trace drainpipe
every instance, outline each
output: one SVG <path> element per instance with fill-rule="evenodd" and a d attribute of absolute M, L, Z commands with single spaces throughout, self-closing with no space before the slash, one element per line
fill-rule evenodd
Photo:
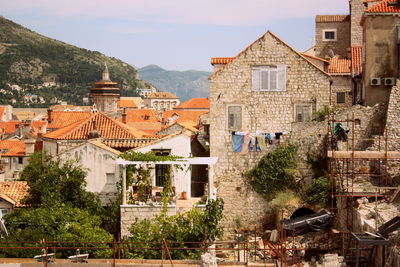
<path fill-rule="evenodd" d="M 127 122 L 127 117 L 126 108 L 123 109 L 122 119 L 122 123 L 126 124 Z"/>

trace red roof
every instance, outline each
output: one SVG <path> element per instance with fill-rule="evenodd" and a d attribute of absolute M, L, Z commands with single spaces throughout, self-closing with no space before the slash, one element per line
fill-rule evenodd
<path fill-rule="evenodd" d="M 92 115 L 92 113 L 85 111 L 52 111 L 51 114 L 51 121 L 48 125 L 47 128 L 52 129 L 59 129 L 70 125 L 79 121 L 81 121 L 88 118 Z"/>
<path fill-rule="evenodd" d="M 38 133 L 43 133 L 47 132 L 45 131 L 46 129 L 47 121 L 33 121 L 31 124 L 31 126 L 33 130 L 32 134 L 35 136 L 37 136 Z"/>
<path fill-rule="evenodd" d="M 126 113 L 126 119 L 128 123 L 131 122 L 160 122 L 160 121 L 155 110 L 153 109 L 140 109 L 136 110 L 127 110 Z M 122 118 L 121 118 L 117 120 L 122 122 Z"/>
<path fill-rule="evenodd" d="M 398 1 L 388 0 L 382 0 L 382 1 L 372 6 L 365 11 L 367 13 L 399 13 L 400 11 L 400 6 L 393 6 L 389 5 L 389 3 L 393 3 Z"/>
<path fill-rule="evenodd" d="M 4 129 L 6 134 L 15 134 L 16 130 L 21 123 L 22 125 L 22 122 L 18 121 L 10 121 L 6 122 L 0 122 L 0 128 L 2 128 Z"/>
<path fill-rule="evenodd" d="M 174 117 L 172 116 L 176 115 L 178 116 L 178 120 L 177 118 L 176 122 L 192 122 L 196 125 L 197 125 L 200 119 L 200 116 L 206 113 L 208 113 L 208 111 L 202 111 L 182 110 L 168 110 L 170 111 L 165 111 L 162 116 L 164 122 L 168 122 L 168 119 Z"/>
<path fill-rule="evenodd" d="M 28 193 L 29 186 L 28 186 L 27 182 L 23 181 L 10 181 L 8 182 L 0 182 L 0 195 L 5 195 L 12 199 L 15 203 L 15 207 L 22 207 L 26 205 L 21 204 L 21 201 Z"/>
<path fill-rule="evenodd" d="M 235 57 L 214 57 L 216 58 L 211 58 L 211 63 L 212 65 L 217 64 L 226 64 L 231 62 L 234 58 Z"/>
<path fill-rule="evenodd" d="M 118 106 L 121 108 L 137 108 L 137 106 L 132 100 L 124 99 L 120 99 L 118 102 Z"/>
<path fill-rule="evenodd" d="M 349 74 L 351 73 L 350 69 L 351 65 L 351 60 L 347 59 L 344 59 L 337 56 L 335 56 L 330 60 L 330 64 L 328 69 L 328 73 L 335 74 Z"/>
<path fill-rule="evenodd" d="M 351 68 L 352 74 L 353 76 L 357 76 L 362 74 L 362 46 L 352 46 L 351 49 L 351 53 L 352 59 Z"/>
<path fill-rule="evenodd" d="M 0 143 L 0 156 L 24 156 L 25 154 L 25 143 L 22 141 L 18 139 L 10 139 L 8 140 L 1 140 Z"/>
<path fill-rule="evenodd" d="M 316 17 L 316 21 L 317 23 L 334 22 L 342 22 L 350 19 L 350 15 L 317 15 Z"/>
<path fill-rule="evenodd" d="M 175 107 L 173 108 L 176 109 L 209 109 L 210 107 L 210 102 L 208 98 L 193 98 L 186 101 Z"/>
<path fill-rule="evenodd" d="M 98 112 L 93 114 L 88 118 L 65 127 L 46 134 L 43 136 L 46 138 L 62 140 L 84 140 L 88 139 L 89 134 L 96 128 L 102 138 L 109 139 L 131 139 L 141 137 L 146 134 L 145 133 L 132 129 L 126 125 L 111 118 L 100 112 Z"/>

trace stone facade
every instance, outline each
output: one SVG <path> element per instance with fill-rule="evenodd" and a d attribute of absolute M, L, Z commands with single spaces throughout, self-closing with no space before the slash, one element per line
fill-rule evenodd
<path fill-rule="evenodd" d="M 264 222 L 269 210 L 269 204 L 248 185 L 243 177 L 243 173 L 256 165 L 265 152 L 252 152 L 246 155 L 240 155 L 233 151 L 231 138 L 233 130 L 228 127 L 228 106 L 235 105 L 242 107 L 241 122 L 242 128 L 237 130 L 253 133 L 257 131 L 274 133 L 279 132 L 290 132 L 295 119 L 295 112 L 296 104 L 308 104 L 314 111 L 329 103 L 329 76 L 305 59 L 272 33 L 268 32 L 238 55 L 234 60 L 212 75 L 210 82 L 210 96 L 211 106 L 209 118 L 210 124 L 210 146 L 211 156 L 220 158 L 215 168 L 215 186 L 217 190 L 217 196 L 223 198 L 225 202 L 225 214 L 224 226 L 229 229 L 233 228 L 233 222 L 236 218 L 241 217 L 241 221 L 252 227 L 259 226 Z M 252 67 L 270 65 L 286 64 L 286 88 L 282 91 L 252 91 Z"/>
<path fill-rule="evenodd" d="M 343 21 L 323 22 L 316 22 L 315 45 L 316 56 L 322 58 L 331 57 L 335 55 L 339 55 L 343 57 L 347 57 L 349 52 L 350 36 L 350 16 L 347 16 Z M 323 36 L 324 30 L 332 30 L 336 31 L 336 41 L 330 41 L 324 40 Z M 333 54 L 330 52 L 332 49 Z"/>
<path fill-rule="evenodd" d="M 366 2 L 363 0 L 351 0 L 349 4 L 350 4 L 350 14 L 351 18 L 350 21 L 351 38 L 350 42 L 351 46 L 358 46 L 362 45 L 362 28 L 361 24 L 360 24 L 363 13 L 365 9 L 363 2 Z"/>
<path fill-rule="evenodd" d="M 334 103 L 339 106 L 344 107 L 348 107 L 352 106 L 353 99 L 352 92 L 352 80 L 350 75 L 332 75 L 332 103 Z M 341 93 L 344 95 L 344 103 L 339 103 L 338 101 L 341 96 L 337 95 Z"/>
<path fill-rule="evenodd" d="M 138 205 L 121 205 L 120 209 L 121 213 L 121 237 L 129 236 L 129 229 L 134 222 L 138 219 L 141 220 L 146 219 L 150 219 L 160 214 L 163 208 L 162 206 Z M 176 206 L 167 206 L 167 215 L 170 216 L 174 215 L 178 212 Z"/>
<path fill-rule="evenodd" d="M 399 63 L 398 58 L 399 54 L 398 50 L 396 25 L 399 25 L 400 21 L 400 17 L 389 14 L 387 15 L 380 15 L 370 14 L 365 16 L 364 25 L 364 59 L 363 82 L 365 89 L 365 104 L 371 106 L 377 103 L 388 103 L 391 89 L 392 86 L 385 85 L 385 78 L 390 78 L 397 77 L 399 72 Z M 376 86 L 371 85 L 372 78 L 378 79 L 381 84 Z"/>

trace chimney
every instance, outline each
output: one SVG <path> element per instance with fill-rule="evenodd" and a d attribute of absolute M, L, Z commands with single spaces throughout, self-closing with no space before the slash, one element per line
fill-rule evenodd
<path fill-rule="evenodd" d="M 48 123 L 51 123 L 52 121 L 52 111 L 50 107 L 48 110 L 47 108 L 47 119 Z"/>
<path fill-rule="evenodd" d="M 123 109 L 122 119 L 122 123 L 126 124 L 127 122 L 127 117 L 126 108 Z"/>

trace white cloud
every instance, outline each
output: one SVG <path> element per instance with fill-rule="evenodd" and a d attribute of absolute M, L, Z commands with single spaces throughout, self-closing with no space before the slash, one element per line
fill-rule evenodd
<path fill-rule="evenodd" d="M 16 11 L 21 10 L 28 11 L 32 9 L 43 11 L 45 15 L 64 16 L 114 17 L 147 21 L 183 24 L 214 25 L 262 25 L 283 18 L 294 18 L 314 16 L 317 14 L 333 14 L 337 13 L 342 14 L 348 12 L 348 0 L 285 0 L 281 1 L 275 0 L 116 0 L 112 1 L 104 0 L 13 0 L 0 0 L 0 11 Z"/>

